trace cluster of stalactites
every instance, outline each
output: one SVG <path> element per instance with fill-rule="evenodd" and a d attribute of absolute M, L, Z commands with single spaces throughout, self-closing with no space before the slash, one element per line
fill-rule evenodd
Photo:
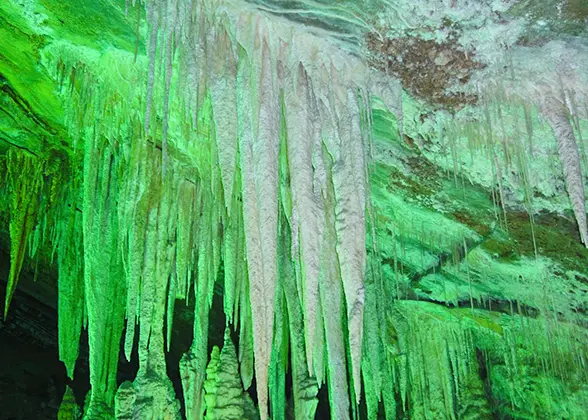
<path fill-rule="evenodd" d="M 84 415 L 88 419 L 111 413 L 115 402 L 130 416 L 167 407 L 166 416 L 178 417 L 178 406 L 166 372 L 164 351 L 170 345 L 175 299 L 195 299 L 194 342 L 180 363 L 187 418 L 200 418 L 206 411 L 204 386 L 207 361 L 209 312 L 216 283 L 222 281 L 226 321 L 239 332 L 239 370 L 244 391 L 250 387 L 255 375 L 261 418 L 280 418 L 286 405 L 285 374 L 291 365 L 296 418 L 314 418 L 319 386 L 328 383 L 332 418 L 347 419 L 360 400 L 366 246 L 367 168 L 371 128 L 369 77 L 377 77 L 376 91 L 392 107 L 398 92 L 351 57 L 345 57 L 320 40 L 280 22 L 246 12 L 238 16 L 215 2 L 170 0 L 146 2 L 149 31 L 147 87 L 143 92 L 133 84 L 131 61 L 122 56 L 113 61 L 124 65 L 124 86 L 106 73 L 92 74 L 100 60 L 85 65 L 70 47 L 61 58 L 59 44 L 50 53 L 62 82 L 70 69 L 69 88 L 61 91 L 68 106 L 67 125 L 75 144 L 71 158 L 72 174 L 61 192 L 52 243 L 59 256 L 59 353 L 72 377 L 82 325 L 89 330 L 91 392 Z M 117 392 L 116 374 L 121 340 L 128 360 L 137 342 L 140 369 L 133 386 L 127 384 Z M 14 202 L 14 210 L 14 240 L 27 237 L 35 220 L 38 202 Z M 15 196 L 19 201 L 41 195 L 42 170 L 31 157 L 26 174 L 32 192 Z M 14 271 L 21 265 L 24 242 L 16 248 Z M 132 110 L 145 103 L 147 111 L 143 119 Z M 151 408 L 137 405 L 145 400 L 154 401 Z"/>
<path fill-rule="evenodd" d="M 411 418 L 435 419 L 492 418 L 492 413 L 502 415 L 513 412 L 521 416 L 539 411 L 550 417 L 559 417 L 561 412 L 572 413 L 579 409 L 583 412 L 582 391 L 577 392 L 577 385 L 585 383 L 586 336 L 582 327 L 546 318 L 534 318 L 517 315 L 500 315 L 490 311 L 453 308 L 445 308 L 432 303 L 403 301 L 388 308 L 385 352 L 373 356 L 389 361 L 388 369 L 372 371 L 366 384 L 366 393 L 368 418 L 377 418 L 378 401 L 369 399 L 368 387 L 376 386 L 375 379 L 385 374 L 386 381 L 381 384 L 384 389 L 384 406 L 387 418 L 401 413 Z M 555 403 L 554 388 L 566 396 L 566 404 Z M 492 391 L 493 401 L 488 400 L 488 390 Z"/>
<path fill-rule="evenodd" d="M 163 171 L 165 176 L 168 131 L 171 91 L 177 92 L 173 97 L 186 119 L 197 122 L 204 102 L 210 99 L 222 190 L 224 235 L 230 235 L 232 223 L 240 224 L 244 232 L 235 231 L 233 238 L 242 237 L 242 258 L 246 259 L 247 283 L 255 359 L 255 374 L 262 418 L 267 416 L 269 375 L 277 335 L 278 303 L 282 291 L 279 252 L 288 252 L 288 258 L 294 265 L 295 294 L 300 302 L 303 317 L 302 345 L 307 372 L 320 385 L 328 376 L 336 418 L 349 416 L 349 396 L 359 403 L 360 391 L 360 366 L 363 330 L 364 282 L 366 259 L 367 152 L 371 134 L 370 85 L 391 109 L 399 95 L 389 82 L 356 60 L 337 51 L 325 42 L 283 22 L 249 12 L 235 12 L 227 2 L 199 1 L 152 1 L 147 3 L 149 68 L 145 128 L 152 131 L 153 114 L 159 111 L 163 117 L 162 139 Z M 234 256 L 225 255 L 225 311 L 230 322 L 235 311 Z M 202 357 L 201 352 L 203 330 L 195 336 L 190 363 Z M 199 407 L 203 376 L 196 379 L 195 395 L 186 398 Z M 287 251 L 280 248 L 279 239 L 288 228 L 292 243 Z M 345 311 L 324 311 L 323 299 Z M 159 82 L 162 87 L 162 100 L 158 104 L 154 95 Z M 337 366 L 337 371 L 325 376 L 325 366 Z M 242 197 L 242 202 L 234 208 L 234 196 Z M 337 297 L 336 288 L 341 288 L 343 295 Z M 347 362 L 352 377 L 347 378 Z M 177 67 L 177 79 L 172 73 Z"/>
<path fill-rule="evenodd" d="M 39 198 L 43 183 L 43 162 L 39 159 L 17 149 L 9 149 L 6 158 L 6 181 L 9 197 L 11 198 L 9 207 L 10 217 L 9 231 L 10 235 L 10 267 L 5 302 L 4 319 L 6 319 L 8 311 L 18 280 L 29 241 L 35 226 L 40 203 Z"/>
<path fill-rule="evenodd" d="M 492 193 L 495 204 L 495 215 L 503 228 L 508 232 L 507 209 L 509 205 L 517 205 L 518 199 L 529 214 L 532 239 L 535 246 L 534 227 L 534 214 L 539 210 L 534 198 L 538 188 L 556 189 L 562 178 L 577 225 L 581 242 L 588 247 L 588 226 L 585 203 L 585 175 L 582 170 L 588 164 L 582 131 L 581 119 L 583 114 L 578 104 L 582 97 L 567 89 L 556 89 L 548 85 L 540 84 L 533 88 L 532 94 L 511 93 L 503 85 L 489 90 L 481 97 L 479 106 L 475 112 L 479 119 L 462 121 L 452 118 L 441 128 L 442 151 L 439 155 L 444 157 L 451 156 L 456 183 L 459 172 L 467 172 L 469 166 L 474 167 L 474 153 L 484 153 L 476 159 L 477 163 L 487 161 L 491 167 L 492 179 Z M 542 137 L 537 134 L 545 121 L 555 137 L 555 143 L 548 134 Z M 542 162 L 551 169 L 552 173 L 538 173 L 536 167 Z M 470 163 L 460 147 L 458 142 L 467 142 Z M 557 162 L 551 162 L 549 157 L 555 148 Z"/>
<path fill-rule="evenodd" d="M 5 197 L 9 219 L 10 255 L 10 268 L 8 276 L 4 310 L 4 320 L 7 317 L 11 301 L 15 291 L 26 255 L 32 259 L 39 261 L 40 251 L 50 243 L 55 244 L 58 231 L 57 222 L 62 209 L 60 205 L 60 185 L 67 176 L 63 160 L 53 155 L 43 157 L 32 154 L 27 149 L 10 148 L 4 157 L 3 167 L 6 171 L 1 179 L 0 193 Z"/>

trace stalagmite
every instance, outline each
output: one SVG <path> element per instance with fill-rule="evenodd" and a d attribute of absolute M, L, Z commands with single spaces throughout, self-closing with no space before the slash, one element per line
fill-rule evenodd
<path fill-rule="evenodd" d="M 238 364 L 237 357 L 234 345 L 230 337 L 230 330 L 227 328 L 225 332 L 224 343 L 221 351 L 215 346 L 212 351 L 209 363 L 206 372 L 207 377 L 204 385 L 205 391 L 206 409 L 205 420 L 212 420 L 217 419 L 238 420 L 253 417 L 254 407 L 253 402 L 247 393 L 244 392 L 238 370 Z"/>
<path fill-rule="evenodd" d="M 133 383 L 129 381 L 124 381 L 119 387 L 116 394 L 115 399 L 114 415 L 117 420 L 128 420 L 133 419 L 136 400 L 137 398 L 136 389 Z"/>
<path fill-rule="evenodd" d="M 69 386 L 66 386 L 65 392 L 62 399 L 57 416 L 57 420 L 79 420 L 81 416 L 80 410 L 75 400 L 75 397 L 72 390 Z"/>

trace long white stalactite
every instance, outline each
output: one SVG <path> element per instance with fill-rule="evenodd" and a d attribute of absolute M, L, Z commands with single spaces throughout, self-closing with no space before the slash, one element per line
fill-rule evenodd
<path fill-rule="evenodd" d="M 557 98 L 553 93 L 548 93 L 542 98 L 541 105 L 542 113 L 552 128 L 557 142 L 557 148 L 560 160 L 562 165 L 566 188 L 577 223 L 582 243 L 588 248 L 588 225 L 586 213 L 584 186 L 580 156 L 576 140 L 570 119 L 570 112 L 565 104 L 565 100 Z"/>

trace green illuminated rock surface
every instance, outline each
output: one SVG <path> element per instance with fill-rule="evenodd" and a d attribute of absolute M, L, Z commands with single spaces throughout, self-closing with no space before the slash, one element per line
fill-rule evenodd
<path fill-rule="evenodd" d="M 90 392 L 77 398 L 74 381 L 67 388 L 57 417 L 93 419 L 268 419 L 351 419 L 586 418 L 588 414 L 588 263 L 586 207 L 588 108 L 588 40 L 582 27 L 588 13 L 579 2 L 549 1 L 562 13 L 557 19 L 529 1 L 318 1 L 106 0 L 94 1 L 8 0 L 0 4 L 0 244 L 9 256 L 4 316 L 11 323 L 11 299 L 32 289 L 17 284 L 23 269 L 43 267 L 56 273 L 59 357 L 69 378 L 74 380 L 83 337 L 87 332 Z M 117 378 L 120 364 L 138 363 L 133 380 Z M 178 335 L 191 343 L 170 366 Z M 190 328 L 184 328 L 185 305 L 193 310 Z"/>

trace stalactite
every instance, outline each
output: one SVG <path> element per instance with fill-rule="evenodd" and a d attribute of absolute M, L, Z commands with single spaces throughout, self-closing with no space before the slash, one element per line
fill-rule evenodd
<path fill-rule="evenodd" d="M 341 269 L 338 263 L 339 259 L 335 245 L 337 243 L 335 226 L 336 202 L 332 177 L 328 175 L 327 184 L 327 192 L 325 206 L 326 229 L 324 239 L 321 245 L 321 261 L 325 262 L 319 280 L 320 301 L 326 303 L 321 306 L 325 323 L 325 329 L 327 357 L 327 377 L 331 415 L 332 420 L 338 419 L 343 420 L 350 418 L 350 410 L 347 369 L 345 337 L 341 320 L 345 316 L 343 287 L 340 281 L 341 277 Z M 328 162 L 326 166 L 332 169 L 333 163 L 327 150 L 323 150 L 323 156 Z"/>
<path fill-rule="evenodd" d="M 199 225 L 198 245 L 197 278 L 194 285 L 195 293 L 195 303 L 194 336 L 192 345 L 188 353 L 183 356 L 180 366 L 184 396 L 186 403 L 186 417 L 191 418 L 202 418 L 204 410 L 202 390 L 207 359 L 209 312 L 212 295 L 214 290 L 210 287 L 216 279 L 212 232 L 215 224 L 213 217 L 214 213 L 212 193 L 208 188 L 204 191 L 203 204 L 203 212 Z"/>
<path fill-rule="evenodd" d="M 353 374 L 352 383 L 355 384 L 356 402 L 359 403 L 360 369 L 362 338 L 364 293 L 363 282 L 366 261 L 365 252 L 365 182 L 363 162 L 364 155 L 359 124 L 359 114 L 356 99 L 356 94 L 351 87 L 346 88 L 335 82 L 334 89 L 333 113 L 336 117 L 337 125 L 338 152 L 331 152 L 337 157 L 332 171 L 336 202 L 337 251 L 341 267 L 341 274 L 346 300 L 349 347 L 351 354 L 350 362 Z M 330 74 L 336 79 L 334 67 Z"/>
<path fill-rule="evenodd" d="M 146 107 L 144 127 L 145 132 L 148 133 L 151 119 L 155 79 L 156 54 L 157 50 L 158 34 L 160 22 L 159 9 L 159 0 L 154 0 L 146 2 L 147 16 L 147 20 L 151 26 L 150 31 L 150 35 L 148 41 L 148 52 L 149 64 L 146 99 Z"/>
<path fill-rule="evenodd" d="M 568 417 L 551 400 L 551 390 L 537 390 L 535 380 L 527 379 L 528 365 L 567 380 L 572 371 L 585 371 L 585 340 L 573 327 L 550 319 L 550 307 L 558 311 L 557 294 L 546 286 L 540 319 L 525 328 L 516 316 L 489 315 L 475 308 L 475 287 L 489 271 L 498 271 L 487 254 L 468 248 L 469 241 L 427 237 L 426 223 L 413 215 L 389 222 L 382 237 L 392 245 L 382 252 L 376 242 L 377 215 L 369 200 L 369 160 L 378 147 L 372 139 L 370 90 L 397 116 L 401 140 L 403 133 L 402 89 L 357 63 L 354 57 L 333 52 L 323 41 L 272 17 L 245 11 L 238 17 L 231 2 L 200 0 L 147 0 L 147 57 L 119 53 L 79 54 L 92 65 L 78 64 L 75 49 L 56 42 L 43 51 L 55 62 L 67 108 L 65 121 L 72 139 L 72 161 L 85 157 L 66 194 L 59 194 L 58 168 L 13 148 L 8 154 L 11 197 L 11 266 L 7 307 L 27 248 L 37 257 L 49 241 L 57 254 L 59 274 L 59 353 L 71 378 L 74 370 L 80 333 L 86 310 L 90 349 L 90 390 L 85 418 L 180 418 L 180 406 L 167 375 L 165 348 L 169 351 L 176 299 L 194 299 L 194 342 L 179 363 L 187 418 L 256 418 L 257 412 L 247 392 L 255 380 L 261 418 L 288 419 L 287 371 L 291 371 L 294 418 L 309 419 L 316 417 L 319 388 L 326 382 L 332 420 L 358 417 L 360 397 L 364 394 L 368 418 L 399 416 L 425 418 L 489 417 L 475 354 L 481 351 L 491 372 L 486 381 L 496 381 L 500 410 L 524 409 L 529 401 L 549 401 L 529 409 L 529 418 L 543 409 L 554 418 Z M 466 198 L 467 161 L 459 151 L 466 136 L 472 165 L 479 147 L 492 165 L 506 222 L 506 191 L 511 192 L 511 168 L 520 172 L 533 230 L 532 187 L 523 151 L 508 140 L 508 112 L 499 109 L 498 122 L 487 106 L 487 141 L 482 145 L 479 127 L 461 127 L 454 121 L 447 127 L 456 181 Z M 446 272 L 460 281 L 466 277 L 471 308 L 447 308 L 422 302 L 401 302 L 402 297 L 429 295 L 403 279 L 407 271 L 437 259 L 446 245 L 455 262 Z M 587 239 L 582 177 L 572 126 L 564 104 L 549 102 L 543 113 L 556 134 L 565 179 L 584 243 Z M 226 319 L 224 345 L 209 356 L 209 317 L 214 291 L 222 290 Z M 124 354 L 129 361 L 138 342 L 139 373 L 116 389 L 116 371 L 125 317 Z M 529 154 L 541 155 L 540 141 L 525 107 Z M 383 282 L 380 264 L 383 255 L 391 260 L 388 275 L 396 277 L 394 287 Z M 230 335 L 239 335 L 238 357 Z M 507 273 L 505 283 L 514 284 L 517 276 Z M 62 407 L 73 398 L 68 387 Z M 520 167 L 509 167 L 514 152 Z M 58 226 L 52 230 L 52 219 L 59 217 Z M 44 175 L 52 184 L 42 185 Z"/>
<path fill-rule="evenodd" d="M 241 181 L 240 170 L 235 173 L 234 187 L 231 199 L 231 208 L 232 208 L 224 238 L 224 269 L 225 273 L 224 280 L 224 291 L 223 295 L 224 309 L 228 323 L 237 324 L 236 314 L 239 303 L 239 291 L 244 281 L 246 260 L 245 260 L 242 200 L 241 195 Z"/>
<path fill-rule="evenodd" d="M 366 312 L 364 318 L 364 334 L 362 360 L 362 372 L 367 412 L 368 419 L 375 419 L 378 415 L 380 402 L 383 402 L 385 414 L 390 417 L 396 416 L 395 378 L 392 367 L 393 352 L 389 342 L 395 338 L 388 327 L 387 317 L 386 313 L 392 305 L 387 299 L 390 294 L 385 288 L 384 280 L 378 270 L 378 262 L 372 253 L 369 257 L 370 262 L 365 287 L 366 293 L 365 298 Z M 375 252 L 372 247 L 371 252 Z"/>
<path fill-rule="evenodd" d="M 239 344 L 239 357 L 241 378 L 245 389 L 248 390 L 251 386 L 253 378 L 254 351 L 253 346 L 252 318 L 249 295 L 249 282 L 247 277 L 241 285 L 240 298 L 240 302 L 239 325 L 240 329 Z"/>
<path fill-rule="evenodd" d="M 276 244 L 277 232 L 277 204 L 280 196 L 291 209 L 286 216 L 291 223 L 293 256 L 297 262 L 298 294 L 303 303 L 306 361 L 311 374 L 315 368 L 320 382 L 323 369 L 323 318 L 318 301 L 319 260 L 323 211 L 322 202 L 326 187 L 326 173 L 322 160 L 321 122 L 317 97 L 327 97 L 325 85 L 317 88 L 323 91 L 315 96 L 312 78 L 307 68 L 308 59 L 297 61 L 294 55 L 296 37 L 275 42 L 267 38 L 270 20 L 253 18 L 244 13 L 233 32 L 230 14 L 217 14 L 214 7 L 203 1 L 192 8 L 192 22 L 199 21 L 198 26 L 179 20 L 180 39 L 188 34 L 199 42 L 192 53 L 179 48 L 185 74 L 179 76 L 181 84 L 199 92 L 205 87 L 209 89 L 216 135 L 214 143 L 218 156 L 226 216 L 222 216 L 223 232 L 222 250 L 225 268 L 225 289 L 224 306 L 228 321 L 238 320 L 243 340 L 240 345 L 241 373 L 246 386 L 250 382 L 248 337 L 252 337 L 256 357 L 255 370 L 262 417 L 267 413 L 267 370 L 274 333 L 273 322 L 275 290 L 277 282 Z M 333 112 L 335 124 L 330 152 L 338 156 L 338 164 L 347 175 L 337 175 L 338 206 L 343 209 L 349 200 L 355 205 L 347 228 L 344 224 L 337 228 L 341 247 L 338 251 L 345 267 L 342 276 L 347 302 L 349 331 L 343 336 L 351 342 L 351 360 L 355 396 L 359 401 L 359 372 L 361 349 L 363 299 L 361 286 L 366 258 L 360 246 L 365 236 L 364 220 L 365 210 L 366 180 L 364 141 L 356 89 L 351 84 L 342 91 L 341 102 Z M 278 85 L 284 94 L 283 106 L 288 148 L 286 153 L 278 153 L 280 124 Z M 287 189 L 278 182 L 278 162 L 285 158 L 291 162 L 292 169 Z M 148 19 L 153 30 L 150 45 L 156 45 L 158 28 L 168 32 L 158 16 L 155 1 Z M 302 113 L 306 129 L 298 133 L 298 126 L 287 122 Z M 177 259 L 181 272 L 185 271 L 187 257 Z M 339 186 L 346 183 L 355 184 L 354 188 L 341 192 Z M 240 180 L 234 174 L 238 156 L 240 166 Z M 236 137 L 239 141 L 239 155 L 234 147 Z M 198 173 L 203 174 L 208 170 L 199 165 Z M 278 81 L 273 77 L 278 64 Z M 244 259 L 247 264 L 246 270 L 240 266 Z M 238 50 L 238 60 L 234 59 L 234 50 Z M 334 140 L 340 136 L 346 137 L 344 141 Z M 228 53 L 218 55 L 218 48 Z M 241 196 L 243 201 L 242 210 L 238 200 Z M 248 278 L 239 279 L 245 271 Z M 394 100 L 387 97 L 390 107 Z M 233 193 L 235 187 L 243 193 Z M 328 107 L 335 106 L 327 99 Z M 341 152 L 349 146 L 350 152 Z"/>
<path fill-rule="evenodd" d="M 566 106 L 559 99 L 548 95 L 543 98 L 542 113 L 553 129 L 557 142 L 557 146 L 559 157 L 563 167 L 564 175 L 566 186 L 578 226 L 581 240 L 588 248 L 588 225 L 585 204 L 584 185 L 583 181 L 580 157 L 574 133 L 569 118 L 569 112 Z"/>
<path fill-rule="evenodd" d="M 259 114 L 259 124 L 254 123 L 249 131 L 242 133 L 240 149 L 243 183 L 244 217 L 245 235 L 250 289 L 252 320 L 255 333 L 253 337 L 256 357 L 255 370 L 262 420 L 267 419 L 267 377 L 272 345 L 273 321 L 276 277 L 277 203 L 277 160 L 278 154 L 275 148 L 277 136 L 276 130 L 279 119 L 276 111 L 277 105 L 272 78 L 271 59 L 267 41 L 259 38 L 259 33 L 256 40 L 259 49 L 253 53 L 259 55 L 262 62 L 258 74 L 252 73 L 253 77 L 258 76 L 258 81 L 245 78 L 242 91 L 244 96 L 250 82 L 259 87 L 259 110 L 246 103 L 241 105 L 242 113 L 239 118 L 245 120 L 252 119 L 247 113 Z M 253 100 L 246 97 L 243 102 Z"/>
<path fill-rule="evenodd" d="M 296 218 L 306 222 L 293 224 L 293 237 L 298 239 L 300 246 L 296 243 L 293 249 L 297 254 L 292 256 L 300 265 L 298 271 L 301 277 L 298 281 L 302 295 L 305 331 L 306 357 L 310 374 L 313 375 L 313 356 L 318 304 L 319 251 L 323 224 L 321 218 L 320 206 L 321 194 L 313 189 L 313 151 L 316 147 L 311 105 L 311 96 L 309 80 L 303 65 L 299 63 L 298 68 L 294 70 L 292 75 L 286 79 L 287 86 L 285 102 L 288 152 L 288 161 L 290 165 L 290 185 L 292 197 L 292 211 L 296 214 Z"/>
<path fill-rule="evenodd" d="M 385 373 L 383 359 L 386 354 L 386 349 L 382 348 L 381 341 L 382 333 L 380 330 L 380 325 L 378 321 L 374 303 L 376 299 L 376 288 L 372 281 L 366 284 L 366 307 L 375 308 L 370 311 L 366 311 L 364 318 L 364 348 L 362 362 L 362 372 L 368 420 L 377 418 L 378 408 L 382 393 L 383 377 Z"/>
<path fill-rule="evenodd" d="M 131 153 L 133 157 L 128 164 L 127 176 L 129 180 L 123 201 L 124 205 L 120 207 L 122 212 L 119 223 L 127 223 L 131 224 L 119 232 L 126 232 L 127 237 L 120 240 L 127 242 L 127 256 L 123 259 L 125 263 L 127 293 L 126 306 L 126 328 L 124 346 L 126 358 L 130 361 L 135 335 L 135 330 L 140 311 L 139 300 L 140 280 L 144 264 L 145 243 L 149 205 L 149 198 L 147 193 L 149 185 L 148 181 L 152 176 L 148 165 L 141 164 L 146 160 L 147 149 L 139 142 L 135 142 Z"/>
<path fill-rule="evenodd" d="M 473 364 L 472 344 L 467 329 L 461 327 L 455 322 L 441 322 L 432 317 L 431 322 L 436 326 L 423 327 L 429 323 L 420 317 L 427 317 L 418 310 L 414 311 L 409 307 L 403 308 L 401 313 L 395 310 L 391 312 L 395 330 L 398 331 L 399 340 L 396 351 L 400 352 L 399 360 L 401 367 L 396 374 L 406 379 L 396 378 L 407 384 L 407 397 L 410 401 L 410 416 L 421 418 L 455 418 L 456 406 L 464 396 L 459 392 L 462 388 L 462 381 Z M 427 333 L 425 328 L 430 328 Z"/>
<path fill-rule="evenodd" d="M 194 284 L 195 303 L 194 324 L 194 336 L 192 345 L 187 353 L 183 357 L 180 363 L 184 396 L 186 403 L 186 417 L 191 418 L 202 418 L 205 409 L 202 391 L 205 377 L 205 372 L 208 355 L 208 337 L 209 313 L 220 264 L 220 233 L 222 200 L 215 199 L 222 192 L 221 179 L 213 168 L 218 168 L 217 151 L 214 146 L 214 132 L 209 124 L 212 111 L 212 104 L 208 96 L 200 113 L 200 120 L 204 125 L 201 129 L 200 145 L 202 149 L 202 165 L 209 168 L 198 192 L 201 197 L 197 200 L 200 205 L 200 216 L 197 222 L 196 245 L 197 250 L 196 271 L 196 278 Z"/>
<path fill-rule="evenodd" d="M 533 206 L 533 187 L 531 184 L 531 178 L 529 172 L 529 166 L 526 155 L 522 146 L 516 143 L 515 148 L 515 152 L 517 159 L 518 170 L 521 175 L 522 184 L 523 188 L 525 205 L 527 213 L 528 214 L 534 253 L 536 257 L 538 257 L 538 253 L 535 229 L 535 220 Z"/>
<path fill-rule="evenodd" d="M 88 318 L 88 332 L 90 351 L 90 381 L 92 390 L 89 408 L 85 412 L 84 419 L 99 418 L 112 410 L 116 389 L 116 374 L 119 351 L 119 345 L 123 327 L 125 302 L 125 285 L 118 248 L 118 222 L 115 204 L 118 194 L 118 181 L 114 150 L 106 141 L 95 126 L 93 132 L 86 138 L 83 179 L 84 183 L 83 194 L 84 289 Z"/>
<path fill-rule="evenodd" d="M 529 152 L 530 156 L 532 157 L 534 153 L 533 142 L 533 125 L 531 119 L 531 111 L 528 106 L 524 105 L 523 106 L 524 113 L 526 132 L 527 130 L 527 136 Z"/>
<path fill-rule="evenodd" d="M 6 319 L 10 305 L 18 280 L 25 256 L 28 242 L 36 224 L 40 201 L 40 194 L 43 182 L 43 162 L 38 158 L 16 148 L 12 148 L 7 152 L 6 159 L 7 171 L 6 176 L 7 186 L 10 193 L 10 216 L 9 229 L 11 246 L 10 253 L 10 267 L 6 292 L 4 312 L 4 319 Z"/>
<path fill-rule="evenodd" d="M 62 206 L 62 212 L 59 233 L 57 238 L 58 270 L 58 310 L 59 358 L 65 364 L 68 376 L 73 379 L 75 364 L 77 359 L 84 312 L 84 274 L 82 223 L 82 213 L 77 211 L 80 200 L 76 195 L 79 191 L 79 186 L 72 184 L 70 192 L 64 199 L 67 204 Z"/>
<path fill-rule="evenodd" d="M 238 129 L 236 76 L 237 78 L 237 63 L 228 33 L 224 29 L 215 41 L 215 48 L 222 50 L 223 54 L 213 53 L 211 59 L 212 63 L 209 73 L 212 80 L 210 89 L 213 105 L 213 114 L 216 127 L 220 166 L 223 183 L 224 197 L 227 208 L 228 215 L 231 215 L 232 192 L 237 161 L 237 149 L 238 143 L 237 139 Z"/>
<path fill-rule="evenodd" d="M 194 246 L 195 236 L 196 210 L 200 207 L 196 204 L 197 192 L 197 186 L 191 182 L 184 180 L 179 183 L 177 196 L 178 210 L 176 256 L 176 280 L 177 284 L 176 295 L 177 299 L 183 299 L 188 300 L 192 273 L 191 269 L 194 265 Z"/>
<path fill-rule="evenodd" d="M 581 157 L 585 165 L 588 165 L 588 157 L 585 150 L 584 139 L 581 126 L 580 121 L 579 111 L 576 96 L 576 92 L 572 91 L 568 92 L 569 96 L 569 108 L 573 123 L 574 123 L 574 128 L 576 131 L 578 140 L 578 146 Z"/>
<path fill-rule="evenodd" d="M 281 240 L 280 265 L 281 270 L 280 274 L 284 290 L 289 323 L 291 363 L 295 419 L 314 419 L 318 401 L 316 396 L 318 392 L 317 381 L 308 374 L 305 349 L 303 322 L 303 315 L 301 301 L 297 291 L 294 267 L 287 251 L 291 248 L 290 237 L 286 229 L 290 228 L 282 210 L 281 232 L 280 236 Z"/>
<path fill-rule="evenodd" d="M 277 420 L 286 420 L 287 399 L 286 390 L 286 371 L 288 363 L 288 320 L 285 305 L 285 297 L 280 283 L 276 290 L 276 297 L 274 311 L 275 315 L 274 320 L 274 328 L 271 359 L 269 367 L 268 377 L 268 381 L 270 409 L 270 418 Z"/>
<path fill-rule="evenodd" d="M 159 154 L 151 150 L 145 163 L 154 169 L 148 182 L 148 210 L 144 246 L 144 265 L 140 277 L 140 284 L 138 300 L 138 310 L 140 314 L 138 354 L 139 358 L 139 369 L 134 385 L 136 392 L 136 403 L 131 409 L 134 416 L 139 415 L 146 417 L 161 415 L 167 418 L 179 418 L 179 402 L 175 400 L 175 395 L 171 382 L 168 378 L 164 350 L 165 352 L 164 324 L 171 328 L 169 318 L 165 312 L 170 310 L 169 300 L 175 300 L 175 291 L 172 284 L 173 260 L 175 256 L 177 207 L 172 204 L 177 194 L 176 186 L 178 182 L 174 166 L 168 167 L 168 175 L 161 186 L 161 173 L 163 166 L 158 164 Z"/>
<path fill-rule="evenodd" d="M 163 32 L 165 40 L 165 49 L 163 53 L 165 61 L 164 66 L 164 78 L 163 111 L 162 134 L 162 179 L 164 179 L 167 173 L 168 145 L 169 115 L 169 109 L 171 82 L 173 70 L 173 55 L 175 47 L 174 42 L 176 35 L 179 31 L 177 19 L 178 17 L 178 0 L 167 0 L 165 3 L 165 26 Z"/>

